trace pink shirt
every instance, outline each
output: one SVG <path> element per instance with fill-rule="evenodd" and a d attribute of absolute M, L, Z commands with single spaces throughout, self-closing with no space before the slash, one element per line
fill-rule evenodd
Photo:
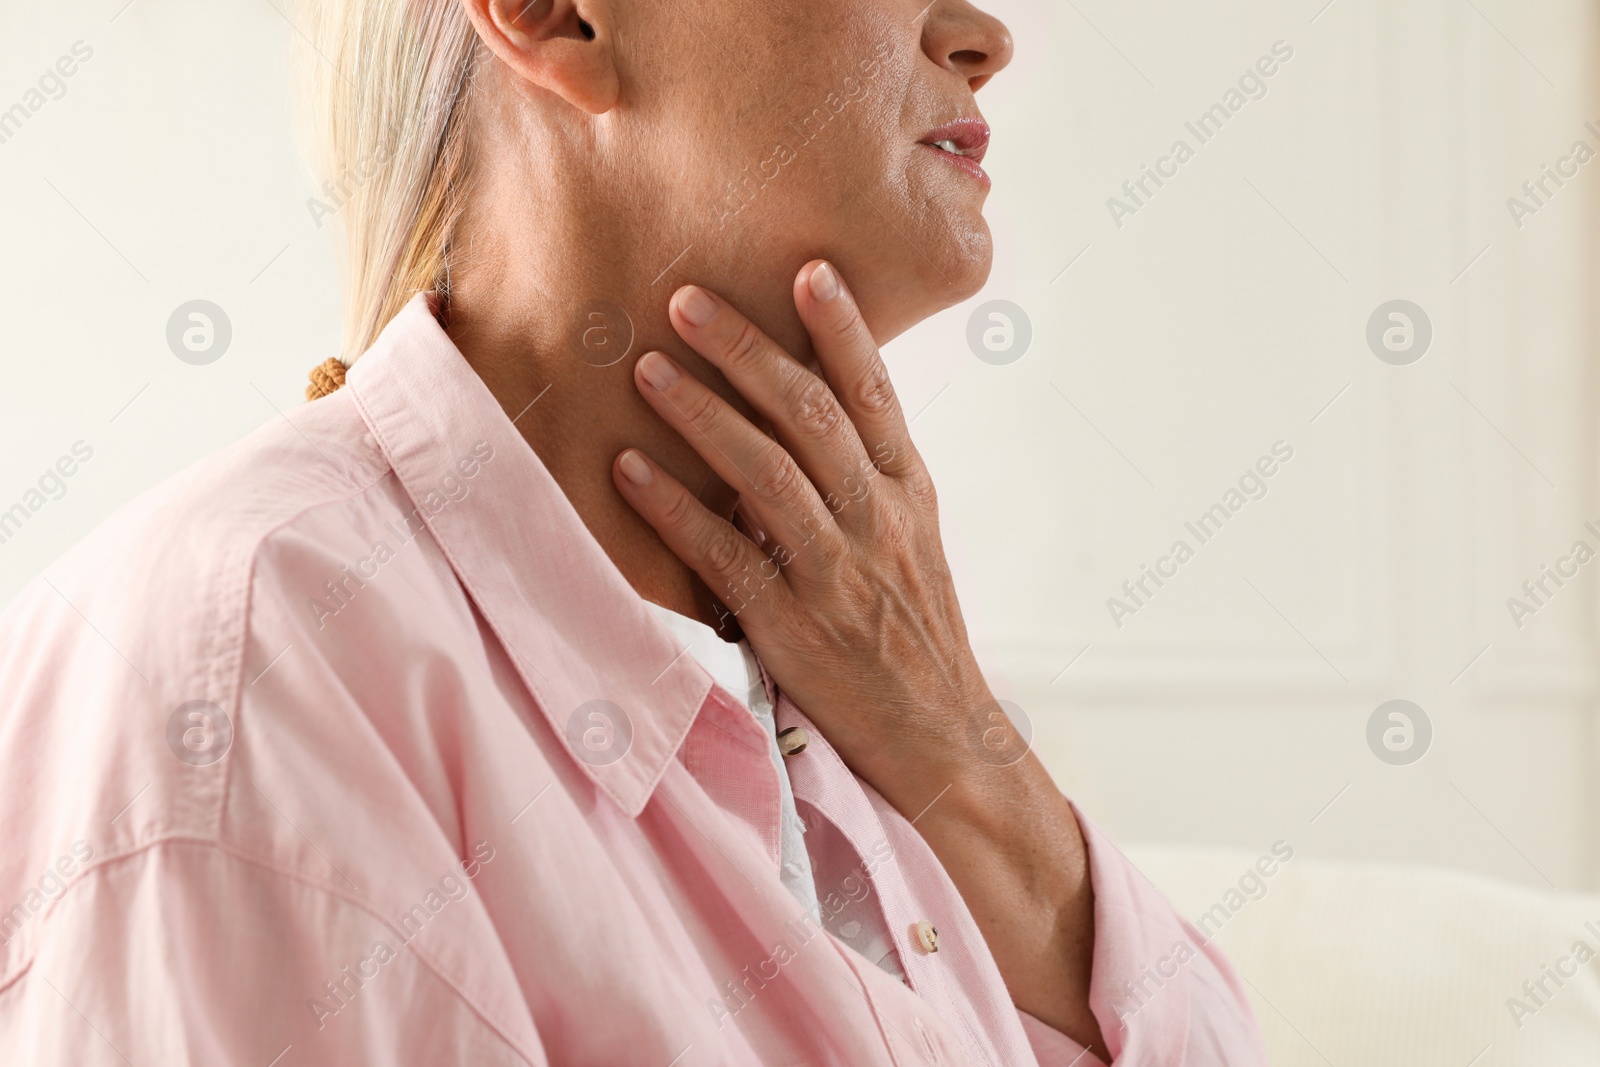
<path fill-rule="evenodd" d="M 778 727 L 804 726 L 811 744 L 786 760 L 823 916 L 810 917 L 779 879 L 780 788 L 765 729 L 683 649 L 614 568 L 528 445 L 417 298 L 350 371 L 345 388 L 272 423 L 138 499 L 60 559 L 0 617 L 0 1061 L 9 1064 L 441 1065 L 446 1064 L 871 1064 L 1094 1065 L 1093 1055 L 1016 1010 L 970 914 L 919 833 L 850 772 L 803 713 L 768 684 Z M 1237 1067 L 1266 1062 L 1247 1000 L 1229 966 L 1085 819 L 1096 902 L 1092 1004 L 1117 1064 Z M 867 960 L 845 938 L 851 921 L 888 932 L 894 961 Z M 928 952 L 914 930 L 925 919 L 938 928 L 938 951 Z"/>

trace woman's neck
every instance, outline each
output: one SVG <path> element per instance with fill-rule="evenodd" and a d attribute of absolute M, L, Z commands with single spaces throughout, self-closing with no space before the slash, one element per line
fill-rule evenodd
<path fill-rule="evenodd" d="M 641 232 L 622 240 L 626 225 L 559 226 L 560 213 L 533 220 L 524 212 L 510 215 L 514 222 L 479 231 L 454 258 L 446 321 L 449 334 L 548 469 L 594 537 L 637 592 L 646 599 L 712 625 L 727 636 L 736 631 L 704 585 L 625 502 L 612 484 L 613 458 L 628 445 L 641 448 L 674 475 L 714 513 L 731 519 L 738 494 L 715 476 L 692 448 L 647 406 L 633 382 L 633 365 L 641 354 L 654 348 L 670 353 L 750 414 L 725 381 L 676 337 L 666 314 L 671 293 L 691 280 L 717 290 L 765 326 L 774 337 L 804 335 L 788 297 L 787 275 L 779 268 L 765 294 L 737 272 L 708 270 L 705 254 Z"/>

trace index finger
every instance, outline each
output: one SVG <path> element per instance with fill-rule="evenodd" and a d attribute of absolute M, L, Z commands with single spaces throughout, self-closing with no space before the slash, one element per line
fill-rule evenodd
<path fill-rule="evenodd" d="M 836 269 L 821 259 L 805 264 L 793 285 L 796 307 L 811 337 L 818 364 L 859 435 L 873 464 L 883 473 L 898 478 L 922 469 L 921 460 L 912 444 L 903 411 L 876 344 Z"/>

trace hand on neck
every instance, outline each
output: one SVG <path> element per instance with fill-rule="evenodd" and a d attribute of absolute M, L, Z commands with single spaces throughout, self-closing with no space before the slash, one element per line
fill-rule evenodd
<path fill-rule="evenodd" d="M 558 193 L 538 211 L 495 209 L 491 188 L 479 190 L 477 216 L 493 223 L 464 220 L 452 257 L 447 331 L 568 497 L 608 556 L 642 597 L 720 629 L 730 629 L 711 593 L 618 495 L 610 474 L 613 458 L 629 445 L 647 451 L 716 514 L 731 518 L 738 497 L 638 395 L 632 367 L 646 351 L 663 350 L 762 426 L 750 408 L 711 366 L 680 340 L 668 321 L 667 305 L 675 289 L 692 281 L 722 294 L 801 360 L 811 360 L 810 345 L 791 302 L 792 275 L 804 261 L 754 264 L 729 245 L 718 245 L 715 233 L 688 240 L 661 223 L 669 214 L 564 202 Z"/>
<path fill-rule="evenodd" d="M 646 452 L 717 514 L 730 518 L 738 497 L 642 399 L 634 383 L 634 364 L 646 351 L 662 350 L 758 424 L 751 410 L 710 365 L 679 339 L 668 318 L 669 299 L 685 283 L 704 286 L 732 305 L 793 357 L 810 364 L 812 348 L 793 303 L 794 278 L 805 262 L 820 257 L 840 267 L 874 336 L 881 342 L 977 289 L 988 266 L 976 185 L 948 197 L 944 164 L 930 174 L 923 148 L 868 121 L 865 103 L 805 144 L 785 118 L 812 99 L 812 88 L 776 81 L 766 96 L 729 109 L 726 96 L 680 63 L 656 69 L 629 53 L 603 25 L 593 40 L 569 26 L 571 11 L 559 5 L 517 8 L 516 32 L 480 24 L 495 55 L 474 77 L 469 177 L 459 192 L 468 208 L 451 230 L 448 332 L 556 480 L 615 565 L 644 598 L 716 626 L 715 598 L 617 493 L 611 477 L 613 459 L 630 445 Z M 761 170 L 776 136 L 802 145 L 786 168 Z M 739 183 L 753 165 L 768 181 L 755 188 Z M 848 71 L 808 71 L 831 87 Z M 596 355 L 626 346 L 614 363 Z"/>

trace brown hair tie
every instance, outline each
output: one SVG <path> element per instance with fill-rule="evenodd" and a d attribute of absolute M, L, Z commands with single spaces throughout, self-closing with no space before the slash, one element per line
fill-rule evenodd
<path fill-rule="evenodd" d="M 335 357 L 331 357 L 311 370 L 305 393 L 308 402 L 330 394 L 344 385 L 347 367 Z"/>

